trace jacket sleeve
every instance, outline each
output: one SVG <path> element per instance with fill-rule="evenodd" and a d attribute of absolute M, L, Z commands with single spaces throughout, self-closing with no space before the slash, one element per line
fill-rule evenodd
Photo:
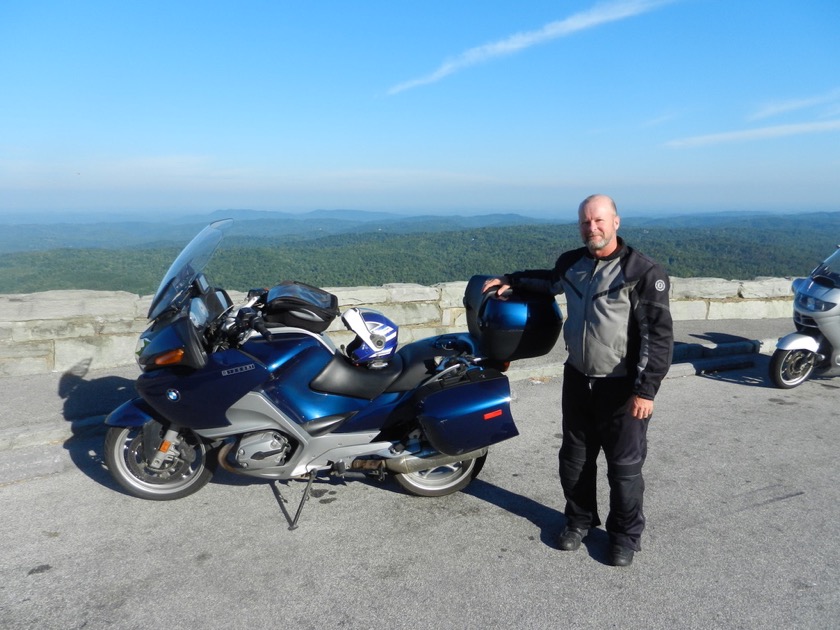
<path fill-rule="evenodd" d="M 669 308 L 670 281 L 664 270 L 655 262 L 641 278 L 636 288 L 637 300 L 635 307 L 635 315 L 640 334 L 640 348 L 638 374 L 634 388 L 634 393 L 643 398 L 653 400 L 671 365 L 673 350 L 673 323 Z"/>
<path fill-rule="evenodd" d="M 528 270 L 511 273 L 506 275 L 509 281 L 510 286 L 514 289 L 520 289 L 536 293 L 547 293 L 553 295 L 562 294 L 564 290 L 562 279 L 563 273 L 563 269 L 568 266 L 569 253 L 565 253 L 558 258 L 553 269 L 533 270 Z"/>

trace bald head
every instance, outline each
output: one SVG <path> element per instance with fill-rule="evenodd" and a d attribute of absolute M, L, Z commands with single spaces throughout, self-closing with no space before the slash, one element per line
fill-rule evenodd
<path fill-rule="evenodd" d="M 606 195 L 600 194 L 593 194 L 584 199 L 579 206 L 579 213 L 583 211 L 590 203 L 594 205 L 600 206 L 604 204 L 608 205 L 611 209 L 613 214 L 618 215 L 616 204 L 612 198 Z"/>

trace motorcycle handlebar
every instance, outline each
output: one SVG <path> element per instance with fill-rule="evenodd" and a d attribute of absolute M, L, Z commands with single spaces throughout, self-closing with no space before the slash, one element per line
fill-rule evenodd
<path fill-rule="evenodd" d="M 248 307 L 244 307 L 239 310 L 236 319 L 243 327 L 254 330 L 265 338 L 270 341 L 272 336 L 267 327 L 261 313 L 255 309 Z"/>

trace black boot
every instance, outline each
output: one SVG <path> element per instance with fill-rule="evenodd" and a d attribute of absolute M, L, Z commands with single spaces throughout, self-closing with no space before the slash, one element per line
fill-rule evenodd
<path fill-rule="evenodd" d="M 558 548 L 565 551 L 573 551 L 579 548 L 583 538 L 585 538 L 588 533 L 588 529 L 567 526 L 558 538 Z"/>
<path fill-rule="evenodd" d="M 610 551 L 610 565 L 618 567 L 624 567 L 632 565 L 634 554 L 634 550 L 617 544 L 612 544 Z"/>

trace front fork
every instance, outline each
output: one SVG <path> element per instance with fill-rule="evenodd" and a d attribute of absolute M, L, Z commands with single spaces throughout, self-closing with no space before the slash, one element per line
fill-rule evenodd
<path fill-rule="evenodd" d="M 159 470 L 173 457 L 178 457 L 190 461 L 195 458 L 195 453 L 176 429 L 171 427 L 164 430 L 164 425 L 157 420 L 151 407 L 141 399 L 138 398 L 125 402 L 107 416 L 105 425 L 119 427 L 142 427 L 144 453 L 146 461 L 152 469 Z"/>
<path fill-rule="evenodd" d="M 143 425 L 143 441 L 146 460 L 150 468 L 159 471 L 170 458 L 179 456 L 179 445 L 183 442 L 183 438 L 179 436 L 179 432 L 172 428 L 166 429 L 161 439 L 163 425 L 155 420 L 151 420 Z"/>

